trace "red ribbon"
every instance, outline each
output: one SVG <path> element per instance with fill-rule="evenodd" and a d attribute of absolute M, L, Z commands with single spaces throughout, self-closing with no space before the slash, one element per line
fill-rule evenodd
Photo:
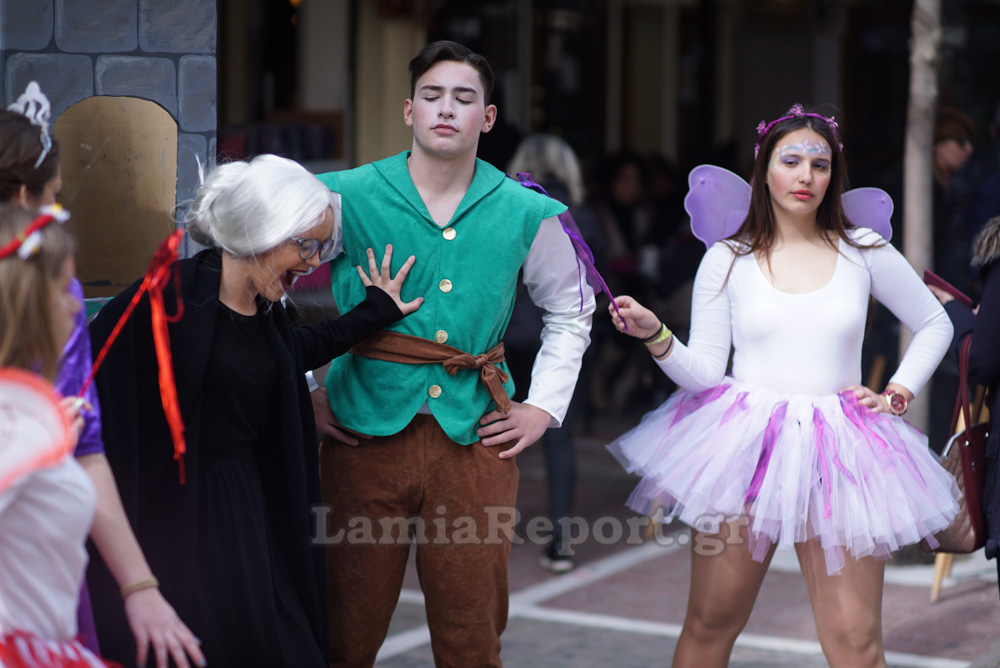
<path fill-rule="evenodd" d="M 183 420 L 177 396 L 167 324 L 179 321 L 183 315 L 183 304 L 180 287 L 180 274 L 173 266 L 178 257 L 178 249 L 183 237 L 183 230 L 175 230 L 157 249 L 144 277 L 143 281 L 98 354 L 91 371 L 78 396 L 82 397 L 104 360 L 108 351 L 144 294 L 149 293 L 151 312 L 152 329 L 158 365 L 161 401 L 171 433 L 174 446 L 174 459 L 178 464 L 181 485 L 186 481 L 183 456 L 186 451 Z M 172 272 L 175 280 L 176 310 L 173 316 L 166 315 L 163 296 L 163 290 L 170 278 Z"/>

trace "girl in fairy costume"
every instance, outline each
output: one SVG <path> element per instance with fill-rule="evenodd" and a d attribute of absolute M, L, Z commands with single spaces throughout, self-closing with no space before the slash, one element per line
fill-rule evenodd
<path fill-rule="evenodd" d="M 758 125 L 759 142 L 751 187 L 723 169 L 699 167 L 692 174 L 687 204 L 695 233 L 710 245 L 696 276 L 689 344 L 680 343 L 654 313 L 626 295 L 615 299 L 620 313 L 610 312 L 616 328 L 644 341 L 658 364 L 682 389 L 609 447 L 625 468 L 644 477 L 628 502 L 639 513 L 661 509 L 692 527 L 692 568 L 687 614 L 673 666 L 726 666 L 735 640 L 747 621 L 775 548 L 795 548 L 811 600 L 820 642 L 831 666 L 885 666 L 880 621 L 885 558 L 900 547 L 920 541 L 949 525 L 957 511 L 958 488 L 929 451 L 926 436 L 900 418 L 910 400 L 923 387 L 947 349 L 953 330 L 942 308 L 902 256 L 889 244 L 891 203 L 885 194 L 852 191 L 844 197 L 845 163 L 835 120 L 796 107 L 779 119 Z M 869 295 L 886 305 L 914 334 L 913 341 L 882 394 L 861 385 L 861 352 Z M 732 348 L 732 375 L 725 373 Z"/>

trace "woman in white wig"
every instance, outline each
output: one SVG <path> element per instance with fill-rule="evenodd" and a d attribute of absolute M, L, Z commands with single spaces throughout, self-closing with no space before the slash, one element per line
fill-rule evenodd
<path fill-rule="evenodd" d="M 367 300 L 341 318 L 293 329 L 281 300 L 293 281 L 333 255 L 339 239 L 339 202 L 312 174 L 290 160 L 268 155 L 217 167 L 201 187 L 186 221 L 192 238 L 208 248 L 178 265 L 183 317 L 169 327 L 170 345 L 186 445 L 179 470 L 161 400 L 148 301 L 142 300 L 96 376 L 103 409 L 105 445 L 135 532 L 163 591 L 200 641 L 209 666 L 328 666 L 323 545 L 313 545 L 313 507 L 319 503 L 317 439 L 304 372 L 324 364 L 376 330 L 419 308 L 422 298 L 403 304 L 399 290 L 414 260 L 411 256 L 393 279 L 389 276 L 392 248 L 388 246 L 380 269 L 370 248 L 367 272 L 357 269 L 367 287 Z M 119 591 L 99 563 L 89 574 L 104 656 L 125 662 L 135 655 L 118 605 L 108 604 Z M 104 307 L 90 327 L 95 346 L 100 349 L 138 288 L 137 283 Z M 167 305 L 177 301 L 172 281 L 164 294 Z"/>

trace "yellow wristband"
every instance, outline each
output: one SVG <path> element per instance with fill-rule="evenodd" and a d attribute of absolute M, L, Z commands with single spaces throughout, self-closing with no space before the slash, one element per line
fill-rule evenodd
<path fill-rule="evenodd" d="M 158 580 L 154 577 L 151 577 L 142 579 L 121 587 L 120 592 L 123 599 L 130 594 L 140 590 L 157 587 L 159 585 Z"/>
<path fill-rule="evenodd" d="M 659 355 L 653 355 L 654 359 L 661 361 L 665 360 L 672 350 L 673 345 L 675 340 L 676 339 L 672 338 L 667 348 L 664 352 Z"/>
<path fill-rule="evenodd" d="M 665 324 L 661 323 L 661 328 L 658 335 L 644 340 L 643 343 L 647 346 L 653 346 L 668 340 L 673 335 L 671 331 L 667 328 Z"/>

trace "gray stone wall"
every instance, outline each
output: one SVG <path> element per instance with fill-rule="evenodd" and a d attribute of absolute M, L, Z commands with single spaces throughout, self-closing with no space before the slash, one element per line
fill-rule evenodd
<path fill-rule="evenodd" d="M 0 0 L 0 103 L 4 108 L 15 100 L 31 80 L 37 81 L 52 103 L 52 121 L 76 103 L 94 95 L 128 96 L 151 100 L 164 108 L 178 122 L 178 169 L 177 192 L 178 214 L 184 213 L 197 185 L 197 160 L 204 164 L 214 161 L 216 137 L 216 0 Z"/>

